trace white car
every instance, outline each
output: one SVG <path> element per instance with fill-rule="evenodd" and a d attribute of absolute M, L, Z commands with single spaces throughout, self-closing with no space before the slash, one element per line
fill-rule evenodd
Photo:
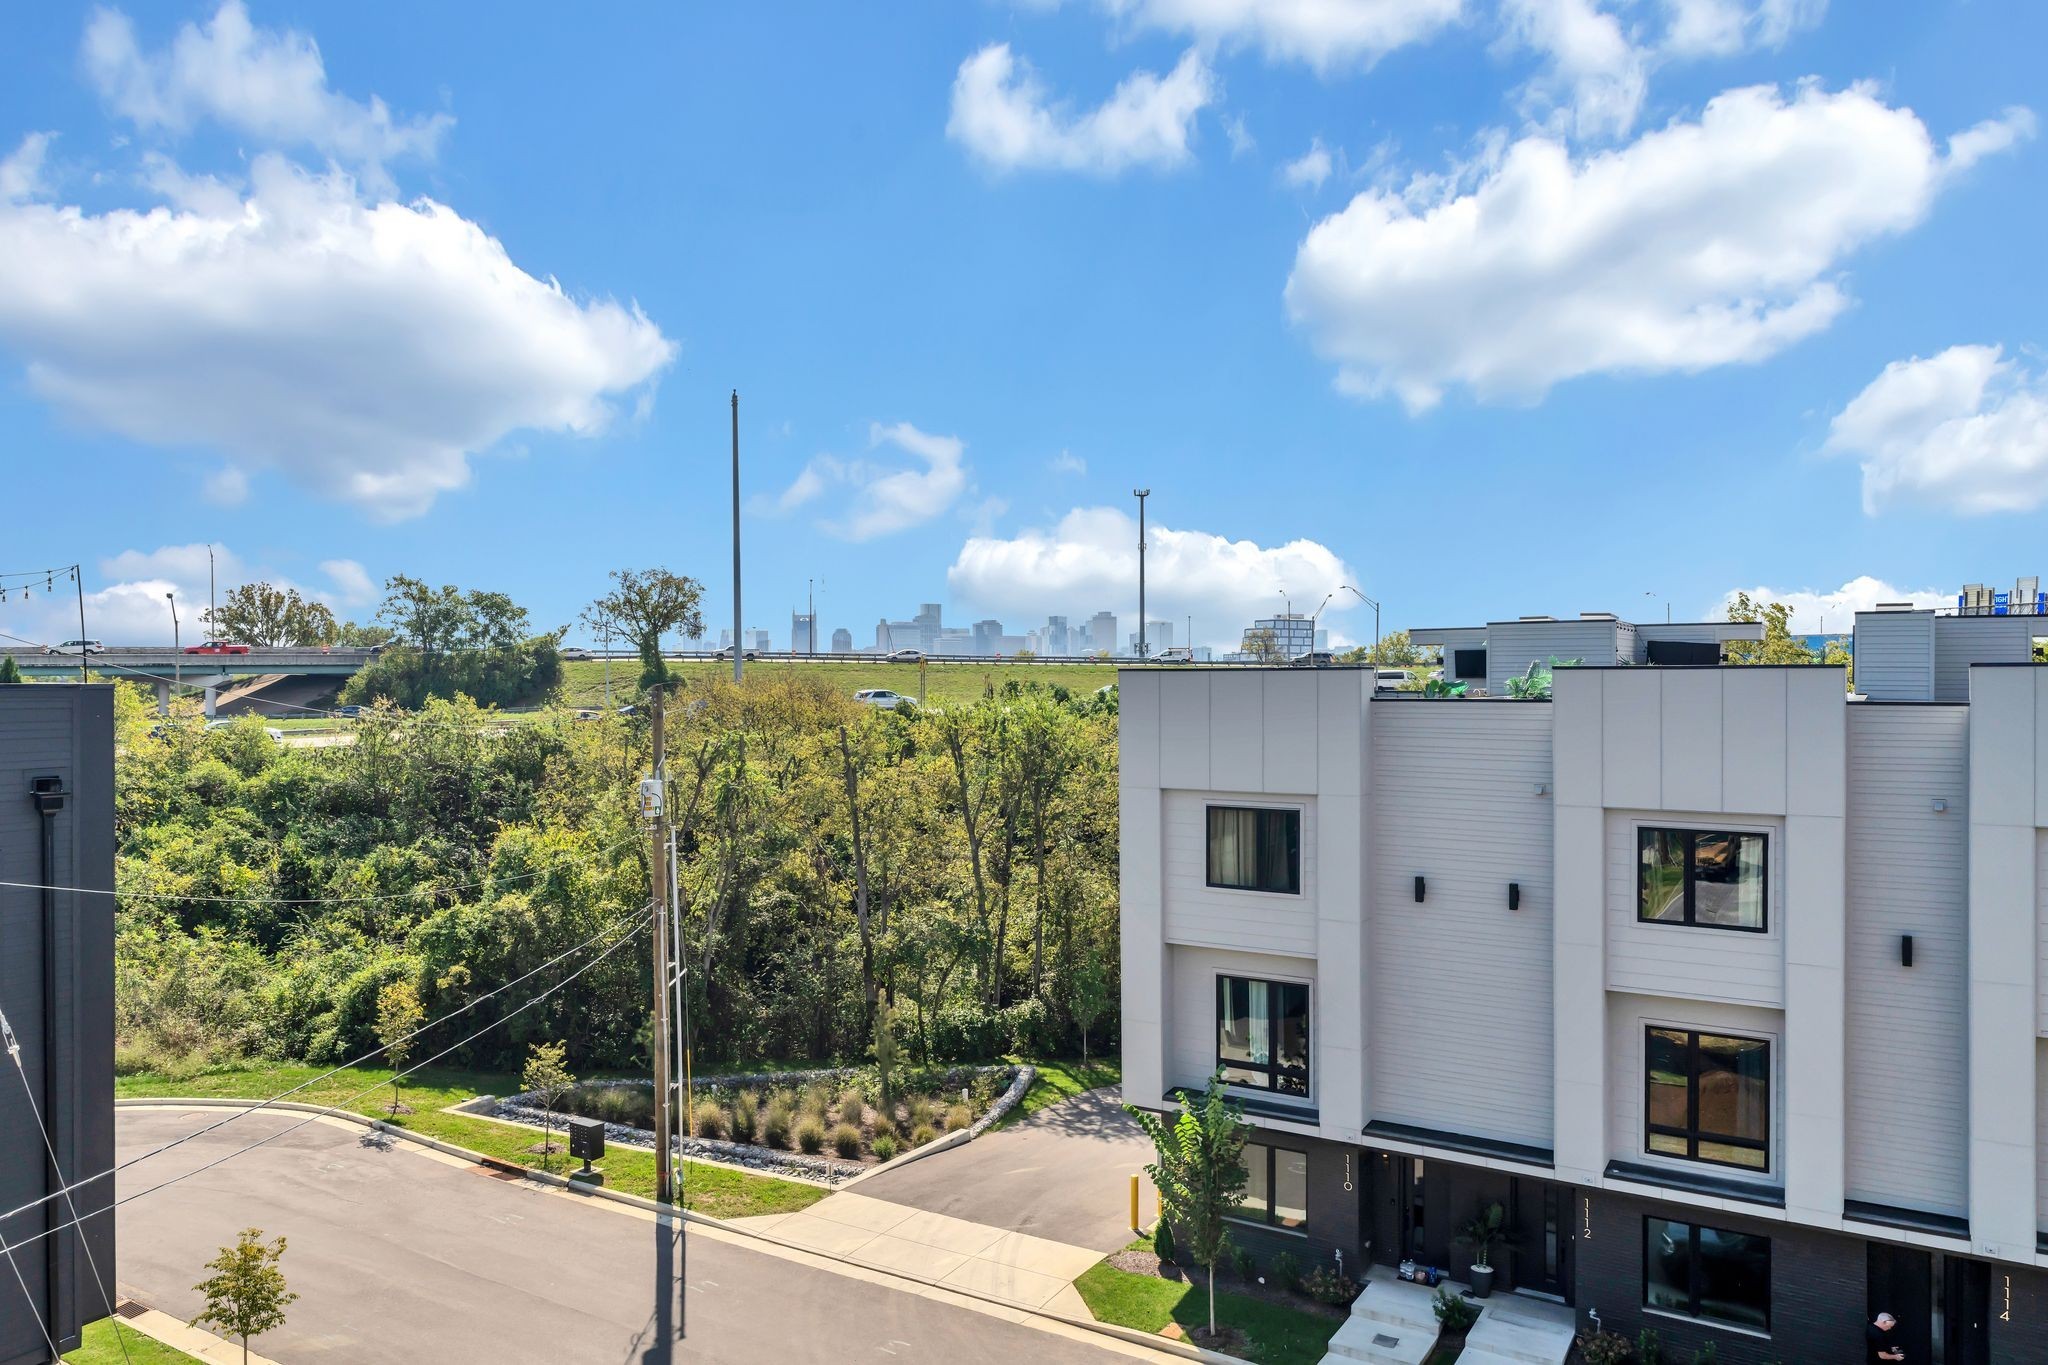
<path fill-rule="evenodd" d="M 585 661 L 593 658 L 592 652 L 588 648 L 578 647 L 568 647 L 559 651 L 559 657 L 565 661 Z"/>
<path fill-rule="evenodd" d="M 854 692 L 854 699 L 859 702 L 886 709 L 894 709 L 913 700 L 888 689 L 864 689 Z"/>
<path fill-rule="evenodd" d="M 1172 647 L 1161 650 L 1155 658 L 1155 662 L 1162 664 L 1188 664 L 1193 662 L 1192 649 L 1188 647 Z"/>
<path fill-rule="evenodd" d="M 921 663 L 924 659 L 924 653 L 920 650 L 913 648 L 903 648 L 891 651 L 886 657 L 888 662 L 897 663 Z"/>
<path fill-rule="evenodd" d="M 53 646 L 45 646 L 44 654 L 76 654 L 93 655 L 107 652 L 103 643 L 97 640 L 69 640 Z"/>
<path fill-rule="evenodd" d="M 205 723 L 204 730 L 210 732 L 235 725 L 235 719 L 218 718 Z M 281 743 L 284 739 L 284 734 L 281 729 L 274 727 L 264 727 L 264 732 L 272 741 Z"/>
<path fill-rule="evenodd" d="M 733 658 L 733 647 L 729 645 L 717 650 L 712 657 L 716 660 L 729 661 Z M 748 661 L 754 661 L 760 658 L 760 653 L 757 649 L 749 648 L 743 652 L 743 660 Z"/>

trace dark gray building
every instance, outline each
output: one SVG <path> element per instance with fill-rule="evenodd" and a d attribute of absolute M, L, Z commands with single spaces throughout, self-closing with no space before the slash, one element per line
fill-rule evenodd
<path fill-rule="evenodd" d="M 18 885 L 0 886 L 0 1004 L 20 1044 L 21 1073 L 0 1055 L 0 1213 L 39 1201 L 69 1180 L 109 1171 L 113 1163 L 113 898 L 38 887 L 112 889 L 114 860 L 114 740 L 112 687 L 38 684 L 0 686 L 0 881 Z M 112 1287 L 116 1262 L 111 1177 L 73 1191 L 80 1227 L 70 1227 L 72 1206 L 59 1197 L 0 1221 L 12 1268 L 0 1268 L 0 1365 L 48 1361 L 45 1330 L 62 1351 L 78 1346 L 83 1325 L 111 1312 L 95 1280 L 94 1262 Z M 23 1086 L 24 1077 L 51 1135 L 57 1159 L 53 1169 Z"/>

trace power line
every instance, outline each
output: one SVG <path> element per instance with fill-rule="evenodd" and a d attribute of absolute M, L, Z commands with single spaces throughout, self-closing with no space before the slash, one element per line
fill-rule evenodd
<path fill-rule="evenodd" d="M 378 1056 L 385 1049 L 381 1046 L 305 1080 L 248 1108 L 237 1110 L 226 1118 L 119 1163 L 107 1170 L 74 1182 L 66 1188 L 80 1188 L 152 1158 L 281 1101 L 298 1092 Z M 583 950 L 620 927 L 629 916 L 619 916 L 586 939 L 536 967 L 420 1027 L 401 1041 L 408 1041 L 449 1022 Z M 59 1196 L 60 1190 L 0 1214 L 0 1225 Z M 513 1017 L 509 1013 L 493 1023 Z"/>
<path fill-rule="evenodd" d="M 394 1073 L 393 1080 L 408 1076 L 466 1045 L 494 1028 L 546 999 L 595 966 L 638 935 L 642 923 L 607 946 L 603 952 L 562 980 L 476 1032 L 412 1066 Z M 116 1200 L 111 1207 L 116 1209 L 204 1172 L 317 1121 L 323 1115 L 314 1113 L 295 1123 L 193 1169 Z M 13 1250 L 31 1245 L 75 1225 L 75 1221 L 56 1225 L 11 1244 L 0 1242 L 10 1256 Z M 341 1105 L 350 1104 L 391 1082 L 380 1081 L 343 1099 Z M 104 1177 L 107 1172 L 75 1183 L 81 1185 Z M 651 904 L 642 910 L 650 917 L 655 907 Z M 254 1110 L 237 1111 L 237 1117 Z M 0 1222 L 13 1215 L 0 1215 Z"/>

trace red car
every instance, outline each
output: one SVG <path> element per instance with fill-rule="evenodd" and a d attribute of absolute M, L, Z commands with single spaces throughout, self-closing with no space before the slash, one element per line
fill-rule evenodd
<path fill-rule="evenodd" d="M 247 644 L 218 640 L 208 640 L 203 643 L 184 648 L 187 655 L 199 654 L 232 655 L 250 653 L 251 647 Z"/>

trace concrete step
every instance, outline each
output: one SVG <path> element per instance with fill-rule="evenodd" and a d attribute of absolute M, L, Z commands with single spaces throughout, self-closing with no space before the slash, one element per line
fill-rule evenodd
<path fill-rule="evenodd" d="M 1426 1330 L 1354 1315 L 1331 1338 L 1322 1365 L 1417 1365 L 1426 1360 L 1436 1342 L 1437 1332 L 1434 1322 Z"/>
<path fill-rule="evenodd" d="M 1433 1306 L 1436 1290 L 1390 1277 L 1374 1275 L 1368 1281 L 1364 1290 L 1352 1304 L 1351 1312 L 1354 1317 L 1369 1318 L 1434 1335 L 1438 1328 Z"/>
<path fill-rule="evenodd" d="M 1508 1297 L 1497 1296 L 1485 1302 L 1480 1319 L 1469 1332 L 1464 1360 L 1471 1360 L 1474 1365 L 1496 1365 L 1500 1362 L 1511 1362 L 1515 1365 L 1561 1365 L 1572 1349 L 1574 1334 L 1567 1318 L 1560 1317 L 1570 1310 Z"/>

